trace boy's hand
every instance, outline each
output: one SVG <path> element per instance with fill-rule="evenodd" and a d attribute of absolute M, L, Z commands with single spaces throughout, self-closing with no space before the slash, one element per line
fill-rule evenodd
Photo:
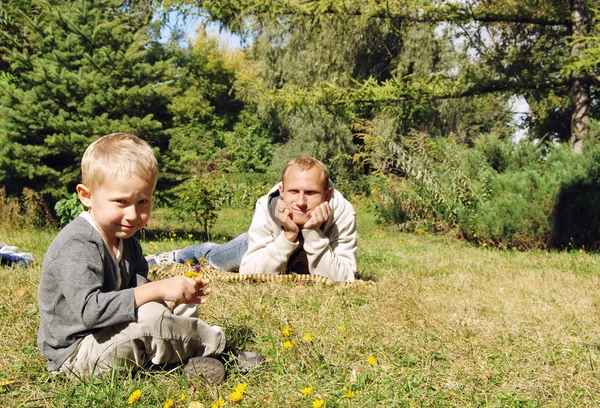
<path fill-rule="evenodd" d="M 150 301 L 163 301 L 172 309 L 181 304 L 203 304 L 207 302 L 204 297 L 212 292 L 211 288 L 207 287 L 210 282 L 209 279 L 197 277 L 195 278 L 190 278 L 183 276 L 177 276 L 172 278 L 147 283 L 134 288 L 134 305 L 136 308 Z"/>
<path fill-rule="evenodd" d="M 156 282 L 161 285 L 161 288 L 163 300 L 173 308 L 181 304 L 202 304 L 206 303 L 206 299 L 202 297 L 211 293 L 212 289 L 207 287 L 210 282 L 210 280 L 197 277 L 198 278 L 189 278 L 182 276 L 177 276 L 172 278 L 167 279 Z"/>

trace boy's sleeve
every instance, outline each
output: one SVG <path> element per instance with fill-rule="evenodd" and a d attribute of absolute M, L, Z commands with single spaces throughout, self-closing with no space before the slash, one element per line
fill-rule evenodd
<path fill-rule="evenodd" d="M 105 276 L 106 268 L 105 261 L 102 257 L 103 250 L 89 251 L 90 243 L 74 238 L 61 248 L 57 256 L 47 264 L 47 270 L 55 280 L 55 284 L 62 293 L 62 298 L 57 299 L 56 312 L 61 314 L 60 319 L 72 320 L 73 324 L 80 325 L 85 329 L 97 329 L 120 323 L 134 321 L 136 317 L 134 303 L 133 289 L 118 290 L 114 279 L 109 276 Z M 71 318 L 64 315 L 71 312 Z"/>

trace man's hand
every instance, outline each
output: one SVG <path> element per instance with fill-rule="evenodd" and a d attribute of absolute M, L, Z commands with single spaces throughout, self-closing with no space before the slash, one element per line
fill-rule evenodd
<path fill-rule="evenodd" d="M 326 221 L 331 217 L 331 208 L 328 201 L 321 204 L 312 210 L 309 220 L 304 224 L 303 229 L 311 229 L 315 228 L 319 226 Z"/>
<path fill-rule="evenodd" d="M 292 216 L 293 216 L 292 210 L 288 207 L 282 199 L 278 199 L 275 208 L 275 214 L 276 218 L 280 221 L 284 229 L 284 235 L 288 241 L 292 242 L 296 241 L 297 237 L 299 233 L 300 229 L 298 225 L 294 223 Z"/>

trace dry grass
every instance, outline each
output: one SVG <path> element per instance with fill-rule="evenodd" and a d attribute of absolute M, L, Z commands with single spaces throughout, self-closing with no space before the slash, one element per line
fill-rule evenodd
<path fill-rule="evenodd" d="M 189 382 L 178 375 L 143 373 L 118 380 L 69 383 L 45 372 L 43 359 L 34 345 L 37 320 L 36 289 L 41 267 L 0 270 L 0 381 L 16 381 L 1 388 L 0 406 L 125 406 L 130 392 L 142 388 L 141 406 L 161 406 L 169 396 L 177 399 L 183 391 L 187 399 L 173 406 L 188 407 L 190 400 L 199 401 L 209 407 L 221 396 L 225 401 L 237 383 L 249 383 L 241 407 L 311 407 L 314 400 L 325 400 L 325 407 L 456 406 L 600 406 L 600 347 L 598 255 L 585 253 L 505 252 L 469 246 L 446 237 L 401 234 L 380 229 L 366 213 L 360 216 L 359 267 L 363 276 L 376 284 L 342 291 L 331 287 L 266 284 L 213 283 L 215 293 L 200 313 L 209 323 L 222 325 L 233 343 L 244 348 L 259 351 L 268 357 L 267 365 L 245 377 L 233 374 L 222 386 L 207 386 L 198 381 Z M 19 246 L 37 245 L 34 251 L 39 258 L 50 238 L 46 236 L 17 240 L 18 232 L 5 231 L 1 239 Z M 231 215 L 214 229 L 234 236 L 242 227 Z M 176 248 L 186 241 L 166 239 L 158 244 L 161 250 Z M 286 326 L 295 329 L 288 338 L 281 333 Z M 299 391 L 307 386 L 314 389 L 307 397 Z M 287 339 L 295 346 L 291 350 L 282 345 Z M 351 399 L 343 397 L 347 390 L 355 392 Z M 376 357 L 376 365 L 368 364 L 367 358 Z"/>

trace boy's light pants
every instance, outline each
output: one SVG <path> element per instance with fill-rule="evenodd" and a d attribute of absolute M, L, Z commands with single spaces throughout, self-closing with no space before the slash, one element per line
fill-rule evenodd
<path fill-rule="evenodd" d="M 101 376 L 109 372 L 114 367 L 139 368 L 150 362 L 156 364 L 179 363 L 196 356 L 217 356 L 223 352 L 225 345 L 225 335 L 219 326 L 210 326 L 198 318 L 196 305 L 179 305 L 172 313 L 163 303 L 149 302 L 138 308 L 138 321 L 110 326 L 85 337 L 73 353 L 60 368 L 69 377 L 79 376 L 88 378 Z"/>

